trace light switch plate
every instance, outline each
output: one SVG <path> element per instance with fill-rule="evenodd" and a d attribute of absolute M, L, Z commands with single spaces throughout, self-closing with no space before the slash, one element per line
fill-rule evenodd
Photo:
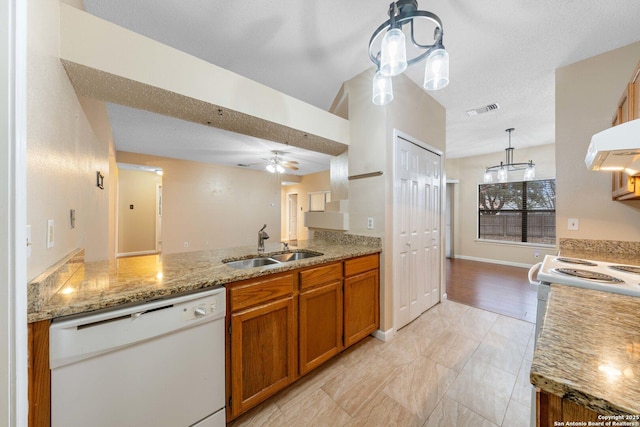
<path fill-rule="evenodd" d="M 50 219 L 47 223 L 47 248 L 52 248 L 54 245 L 54 220 Z"/>

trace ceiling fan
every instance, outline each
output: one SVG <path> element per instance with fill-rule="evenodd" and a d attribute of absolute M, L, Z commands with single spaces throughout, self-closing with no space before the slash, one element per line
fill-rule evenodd
<path fill-rule="evenodd" d="M 266 170 L 272 173 L 284 173 L 286 168 L 294 171 L 300 169 L 296 166 L 299 162 L 291 160 L 284 160 L 282 157 L 283 152 L 275 150 L 271 153 L 273 153 L 273 157 L 263 160 L 267 160 Z"/>

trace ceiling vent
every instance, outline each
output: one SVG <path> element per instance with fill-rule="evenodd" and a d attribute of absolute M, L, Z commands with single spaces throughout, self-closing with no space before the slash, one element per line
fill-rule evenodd
<path fill-rule="evenodd" d="M 485 113 L 495 110 L 499 109 L 500 107 L 497 103 L 493 103 L 485 106 L 470 110 L 466 111 L 466 112 L 468 116 L 474 116 Z"/>

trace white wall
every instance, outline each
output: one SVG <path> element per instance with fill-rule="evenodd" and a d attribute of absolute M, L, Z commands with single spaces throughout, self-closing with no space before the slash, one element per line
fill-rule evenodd
<path fill-rule="evenodd" d="M 288 240 L 287 230 L 288 230 L 287 218 L 288 204 L 288 196 L 291 194 L 297 194 L 298 211 L 297 212 L 297 230 L 298 240 L 309 240 L 309 228 L 304 226 L 304 212 L 308 212 L 309 208 L 308 194 L 311 192 L 326 191 L 330 191 L 330 175 L 329 171 L 321 172 L 302 176 L 299 184 L 282 186 L 281 209 L 281 230 L 280 241 L 284 241 Z M 276 237 L 272 233 L 271 237 Z"/>
<path fill-rule="evenodd" d="M 457 180 L 458 184 L 452 184 L 453 188 L 454 203 L 452 230 L 453 228 L 453 257 L 525 266 L 531 265 L 541 260 L 544 255 L 556 253 L 555 247 L 545 247 L 540 245 L 484 242 L 477 239 L 478 214 L 478 184 L 482 183 L 485 168 L 498 163 L 504 159 L 504 151 L 490 154 L 463 158 L 447 159 L 446 164 L 447 179 Z M 522 163 L 532 159 L 536 166 L 536 179 L 542 179 L 555 178 L 555 144 L 550 144 L 527 148 L 518 148 L 515 143 L 514 161 Z M 512 179 L 522 179 L 522 173 L 511 175 Z M 538 258 L 534 257 L 537 251 Z"/>
<path fill-rule="evenodd" d="M 257 245 L 257 232 L 266 223 L 268 227 L 267 231 L 274 241 L 280 236 L 281 190 L 277 176 L 267 172 L 175 159 L 124 152 L 117 152 L 117 162 L 159 167 L 163 170 L 162 180 L 163 184 L 162 253 L 185 252 L 199 250 L 248 245 Z"/>
<path fill-rule="evenodd" d="M 156 197 L 157 186 L 162 184 L 162 178 L 154 172 L 125 169 L 119 169 L 118 192 L 118 254 L 132 254 L 138 252 L 145 252 L 156 251 Z"/>
<path fill-rule="evenodd" d="M 558 200 L 557 211 L 558 237 L 587 239 L 633 241 L 640 241 L 640 201 L 611 201 L 611 174 L 604 172 L 591 172 L 586 169 L 584 159 L 592 134 L 610 127 L 618 102 L 635 66 L 640 59 L 640 42 L 629 45 L 556 70 L 556 140 L 557 194 Z M 570 231 L 567 226 L 568 218 L 579 218 L 579 231 Z"/>

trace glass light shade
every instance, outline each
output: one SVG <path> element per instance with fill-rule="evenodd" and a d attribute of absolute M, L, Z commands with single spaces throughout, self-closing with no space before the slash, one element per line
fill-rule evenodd
<path fill-rule="evenodd" d="M 507 182 L 508 175 L 507 172 L 506 168 L 502 167 L 503 168 L 500 168 L 497 174 L 497 177 L 498 181 L 502 183 Z"/>
<path fill-rule="evenodd" d="M 535 166 L 531 165 L 529 166 L 528 166 L 524 173 L 523 180 L 525 181 L 529 181 L 534 179 L 535 177 Z"/>
<path fill-rule="evenodd" d="M 276 164 L 276 172 L 279 173 L 284 173 L 285 171 L 284 167 L 279 164 Z"/>
<path fill-rule="evenodd" d="M 266 170 L 271 173 L 275 173 L 275 165 L 270 163 L 266 166 Z"/>
<path fill-rule="evenodd" d="M 438 90 L 447 86 L 449 82 L 449 55 L 443 47 L 435 50 L 428 56 L 426 61 L 424 83 L 423 85 L 426 90 Z"/>
<path fill-rule="evenodd" d="M 493 176 L 490 171 L 486 170 L 484 174 L 483 181 L 485 183 L 492 183 L 493 181 Z"/>
<path fill-rule="evenodd" d="M 372 102 L 377 105 L 385 105 L 392 101 L 393 97 L 392 80 L 390 76 L 384 76 L 378 71 L 374 76 L 373 81 Z"/>
<path fill-rule="evenodd" d="M 386 76 L 394 76 L 403 73 L 407 67 L 406 53 L 405 36 L 401 29 L 395 28 L 388 31 L 383 38 L 381 45 L 381 52 L 380 73 Z"/>

